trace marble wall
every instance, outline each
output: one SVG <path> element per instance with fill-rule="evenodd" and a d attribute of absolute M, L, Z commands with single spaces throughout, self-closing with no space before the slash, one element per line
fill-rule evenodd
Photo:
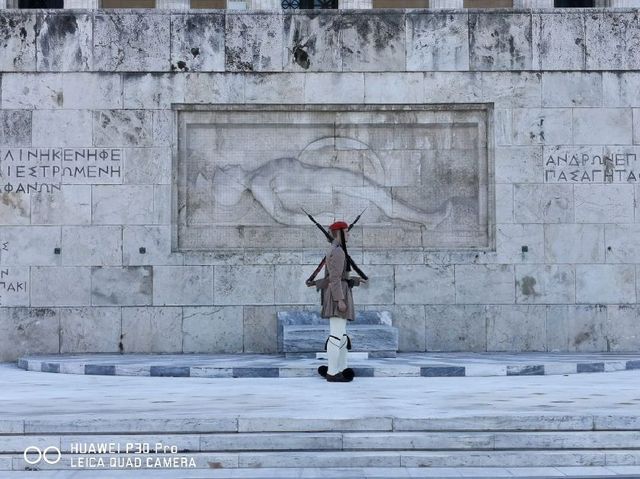
<path fill-rule="evenodd" d="M 292 111 L 338 105 L 337 111 L 363 112 L 381 107 L 450 112 L 472 104 L 486 115 L 486 186 L 470 177 L 487 196 L 486 244 L 433 244 L 408 227 L 385 228 L 386 215 L 363 216 L 350 252 L 372 280 L 354 293 L 361 308 L 392 311 L 403 351 L 627 351 L 640 349 L 639 264 L 634 259 L 640 244 L 639 184 L 640 120 L 640 31 L 637 10 L 516 11 L 399 11 L 296 13 L 1 11 L 0 25 L 0 360 L 11 360 L 26 352 L 133 351 L 274 352 L 277 345 L 276 311 L 296 308 L 317 309 L 318 296 L 302 284 L 322 257 L 325 245 L 312 227 L 272 223 L 270 235 L 257 234 L 251 227 L 268 218 L 257 207 L 231 210 L 238 217 L 232 242 L 203 244 L 220 225 L 225 205 L 207 202 L 206 194 L 217 194 L 212 182 L 202 188 L 204 203 L 180 204 L 179 184 L 189 176 L 181 167 L 181 115 L 214 115 L 232 106 L 258 118 L 289 105 Z M 192 131 L 194 162 L 212 145 L 217 131 L 210 121 Z M 274 150 L 294 150 L 304 131 L 302 119 L 274 137 Z M 419 162 L 376 179 L 376 187 L 403 188 L 393 182 L 414 181 Z M 465 177 L 445 168 L 429 188 L 434 197 Z M 254 140 L 251 129 L 233 140 L 248 145 Z M 180 235 L 180 218 L 188 218 L 189 235 Z M 226 152 L 223 166 L 242 165 Z M 336 211 L 351 214 L 347 201 Z M 383 228 L 378 234 L 365 234 L 373 226 Z"/>

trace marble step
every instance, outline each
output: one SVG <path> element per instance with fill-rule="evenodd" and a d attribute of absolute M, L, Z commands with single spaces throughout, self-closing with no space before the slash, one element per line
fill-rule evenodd
<path fill-rule="evenodd" d="M 38 463 L 37 468 L 43 470 L 131 468 L 134 461 L 139 460 L 141 468 L 150 467 L 161 469 L 181 467 L 195 469 L 249 469 L 272 468 L 359 468 L 363 467 L 390 468 L 406 467 L 413 468 L 451 467 L 547 467 L 640 466 L 640 450 L 624 450 L 604 451 L 600 450 L 530 451 L 452 451 L 442 452 L 394 451 L 338 451 L 334 452 L 314 451 L 221 453 L 209 452 L 188 452 L 173 454 L 133 454 L 75 455 L 63 453 L 55 464 Z M 22 454 L 0 454 L 0 471 L 25 470 L 26 463 Z"/>
<path fill-rule="evenodd" d="M 398 328 L 386 325 L 349 325 L 347 333 L 351 339 L 353 352 L 369 352 L 378 356 L 382 353 L 389 357 L 395 356 L 398 348 Z M 328 325 L 288 325 L 283 328 L 283 353 L 314 353 L 323 350 L 329 333 Z"/>

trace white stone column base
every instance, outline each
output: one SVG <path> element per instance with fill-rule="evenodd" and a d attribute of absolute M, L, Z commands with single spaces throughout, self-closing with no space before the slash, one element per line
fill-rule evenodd
<path fill-rule="evenodd" d="M 248 7 L 253 10 L 278 10 L 282 9 L 281 0 L 250 0 Z"/>
<path fill-rule="evenodd" d="M 373 7 L 372 0 L 339 0 L 339 9 L 372 9 Z"/>
<path fill-rule="evenodd" d="M 156 8 L 161 9 L 166 9 L 185 10 L 190 8 L 190 0 L 156 0 Z"/>
<path fill-rule="evenodd" d="M 64 0 L 64 9 L 95 9 L 99 8 L 99 0 Z"/>
<path fill-rule="evenodd" d="M 554 0 L 514 0 L 514 8 L 554 8 Z"/>
<path fill-rule="evenodd" d="M 459 9 L 464 8 L 463 0 L 429 0 L 429 8 L 434 9 Z"/>

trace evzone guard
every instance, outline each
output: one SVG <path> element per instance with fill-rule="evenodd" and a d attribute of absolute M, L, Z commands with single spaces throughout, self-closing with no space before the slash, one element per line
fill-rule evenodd
<path fill-rule="evenodd" d="M 321 293 L 321 316 L 329 320 L 330 330 L 325 346 L 328 357 L 328 366 L 320 366 L 317 371 L 330 382 L 348 382 L 354 379 L 354 370 L 347 367 L 347 352 L 351 347 L 351 341 L 346 332 L 346 322 L 355 320 L 355 312 L 352 293 L 352 288 L 366 282 L 368 278 L 353 261 L 347 251 L 347 244 L 349 232 L 359 219 L 361 215 L 350 225 L 343 221 L 338 221 L 329 226 L 329 233 L 311 216 L 305 212 L 310 219 L 320 228 L 331 243 L 326 255 L 314 272 L 305 282 L 308 287 L 315 286 Z M 324 278 L 316 281 L 315 277 L 324 266 L 325 272 Z M 359 277 L 350 277 L 351 270 L 356 272 Z"/>

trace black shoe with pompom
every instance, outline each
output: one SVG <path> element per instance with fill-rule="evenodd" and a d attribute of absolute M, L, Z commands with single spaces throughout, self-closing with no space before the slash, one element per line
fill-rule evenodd
<path fill-rule="evenodd" d="M 328 366 L 324 365 L 320 366 L 319 365 L 317 372 L 324 378 L 326 378 L 328 371 Z"/>

